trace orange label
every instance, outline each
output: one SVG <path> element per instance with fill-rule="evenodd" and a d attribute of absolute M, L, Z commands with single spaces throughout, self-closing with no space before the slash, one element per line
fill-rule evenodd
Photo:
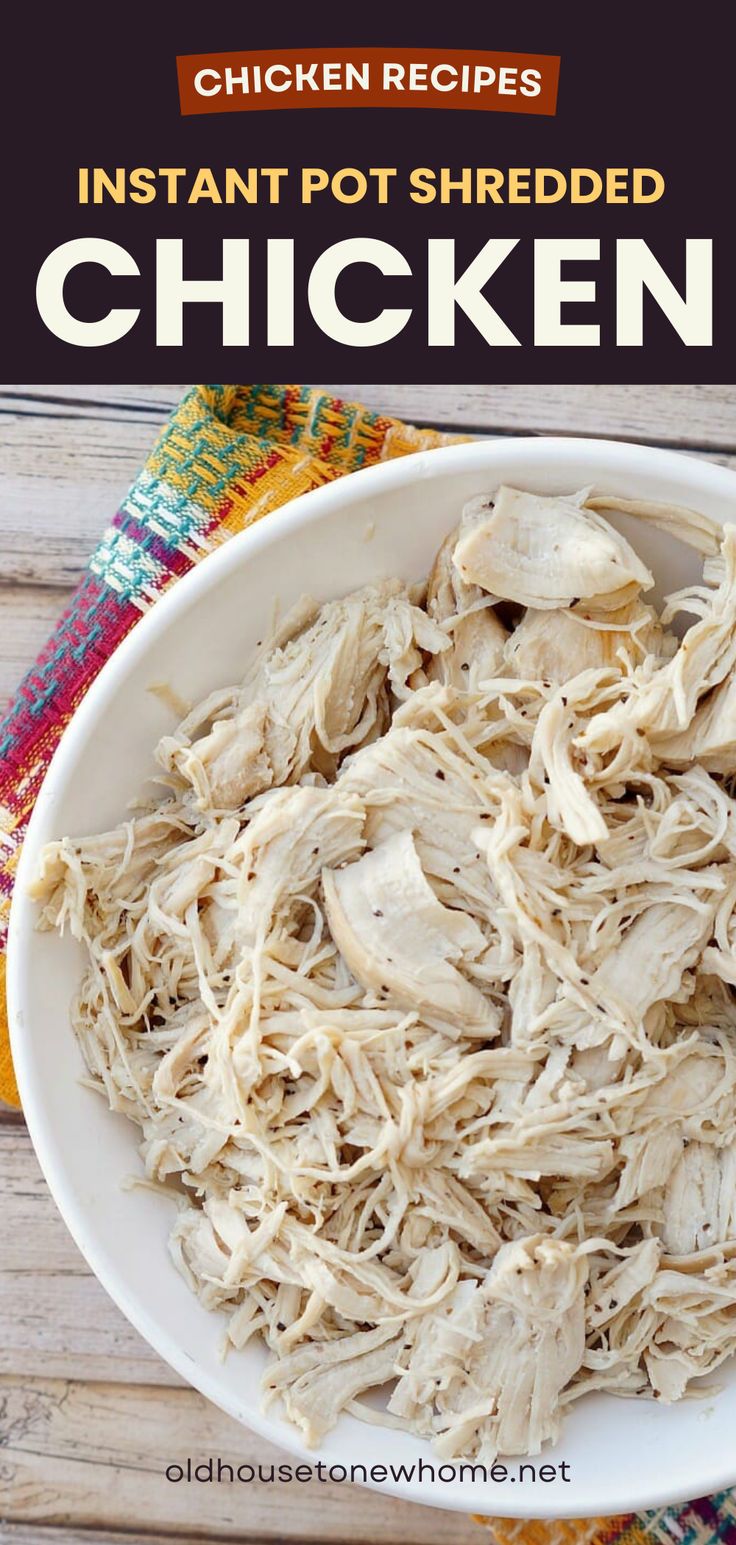
<path fill-rule="evenodd" d="M 265 50 L 177 56 L 181 113 L 185 115 L 241 111 L 309 108 L 390 107 L 476 110 L 555 115 L 560 61 L 559 56 L 450 49 L 332 49 Z"/>

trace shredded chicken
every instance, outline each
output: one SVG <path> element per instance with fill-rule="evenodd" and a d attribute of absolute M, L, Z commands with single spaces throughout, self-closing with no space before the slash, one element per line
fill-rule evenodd
<path fill-rule="evenodd" d="M 224 1312 L 232 1348 L 261 1337 L 270 1352 L 263 1393 L 316 1445 L 348 1408 L 426 1436 L 446 1458 L 535 1453 L 558 1435 L 567 1405 L 592 1390 L 675 1401 L 736 1351 L 736 690 L 736 531 L 685 509 L 582 492 L 562 499 L 505 488 L 470 505 L 442 546 L 424 591 L 391 580 L 322 606 L 304 600 L 257 652 L 240 686 L 212 693 L 158 747 L 162 792 L 111 833 L 50 843 L 34 885 L 42 927 L 70 928 L 88 956 L 72 1019 L 91 1079 L 112 1106 L 139 1126 L 144 1167 L 178 1202 L 170 1250 L 205 1306 Z M 641 598 L 653 576 L 603 512 L 652 523 L 705 555 L 704 581 L 656 610 Z M 679 611 L 696 617 L 680 642 L 668 626 Z M 362 1395 L 383 1389 L 384 1407 L 361 1407 Z"/>

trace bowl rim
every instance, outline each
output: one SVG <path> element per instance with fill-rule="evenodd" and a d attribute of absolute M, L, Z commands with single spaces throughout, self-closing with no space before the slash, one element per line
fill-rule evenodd
<path fill-rule="evenodd" d="M 23 962 L 33 943 L 33 903 L 26 892 L 42 817 L 75 754 L 77 741 L 83 739 L 119 679 L 145 655 L 179 612 L 217 586 L 222 577 L 262 547 L 278 543 L 296 529 L 314 524 L 333 508 L 362 502 L 373 488 L 377 494 L 431 477 L 434 470 L 458 468 L 492 474 L 494 461 L 514 452 L 535 462 L 563 463 L 569 460 L 589 469 L 592 481 L 606 461 L 635 476 L 638 467 L 674 481 L 694 483 L 736 503 L 736 470 L 680 451 L 591 436 L 498 436 L 466 440 L 413 453 L 365 467 L 298 496 L 229 538 L 163 592 L 108 658 L 63 732 L 44 779 L 30 819 L 17 870 L 9 922 L 7 954 L 7 997 L 11 1050 L 26 1125 L 42 1172 L 64 1222 L 94 1275 L 131 1324 L 182 1379 L 240 1423 L 308 1463 L 315 1463 L 325 1451 L 307 1448 L 287 1421 L 270 1419 L 258 1407 L 244 1411 L 173 1340 L 166 1329 L 126 1287 L 105 1249 L 100 1249 L 44 1129 L 35 1098 L 42 1082 L 24 1022 Z M 530 1513 L 528 1496 L 516 1506 L 503 1491 L 503 1509 L 506 1516 L 553 1519 L 647 1511 L 727 1489 L 736 1482 L 736 1462 L 713 1456 L 705 1443 L 694 1450 L 689 1476 L 672 1490 L 662 1477 L 639 1487 L 624 1503 L 612 1492 L 608 1506 L 575 1487 L 570 1507 L 551 1499 Z M 468 1511 L 474 1503 L 473 1484 L 458 1480 L 438 1494 L 436 1481 L 430 1491 L 416 1481 L 356 1482 L 401 1500 L 451 1510 Z M 484 1489 L 483 1506 L 490 1504 L 492 1495 Z"/>

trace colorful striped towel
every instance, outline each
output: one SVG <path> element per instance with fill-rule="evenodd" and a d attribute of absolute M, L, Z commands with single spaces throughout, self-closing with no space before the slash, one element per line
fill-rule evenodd
<path fill-rule="evenodd" d="M 34 667 L 28 672 L 0 729 L 0 950 L 4 951 L 13 881 L 21 844 L 41 781 L 66 723 L 107 658 L 162 591 L 217 546 L 292 497 L 363 466 L 458 438 L 418 429 L 301 386 L 195 386 L 173 414 L 110 528 L 106 531 L 71 602 Z M 731 1492 L 647 1515 L 553 1523 L 484 1519 L 501 1545 L 712 1545 L 717 1540 L 736 1545 L 736 1503 Z M 4 952 L 0 962 L 0 1099 L 17 1105 L 4 1010 Z"/>

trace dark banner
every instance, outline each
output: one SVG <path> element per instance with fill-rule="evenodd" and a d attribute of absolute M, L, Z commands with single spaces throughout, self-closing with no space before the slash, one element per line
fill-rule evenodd
<path fill-rule="evenodd" d="M 693 14 L 687 36 L 666 8 L 626 4 L 607 10 L 579 4 L 450 12 L 443 25 L 426 10 L 382 9 L 368 25 L 343 11 L 327 24 L 300 9 L 265 12 L 130 4 L 113 17 L 84 6 L 15 14 L 15 38 L 6 46 L 5 361 L 11 377 L 68 381 L 190 379 L 516 381 L 730 381 L 733 371 L 732 65 L 727 13 L 706 5 Z"/>

